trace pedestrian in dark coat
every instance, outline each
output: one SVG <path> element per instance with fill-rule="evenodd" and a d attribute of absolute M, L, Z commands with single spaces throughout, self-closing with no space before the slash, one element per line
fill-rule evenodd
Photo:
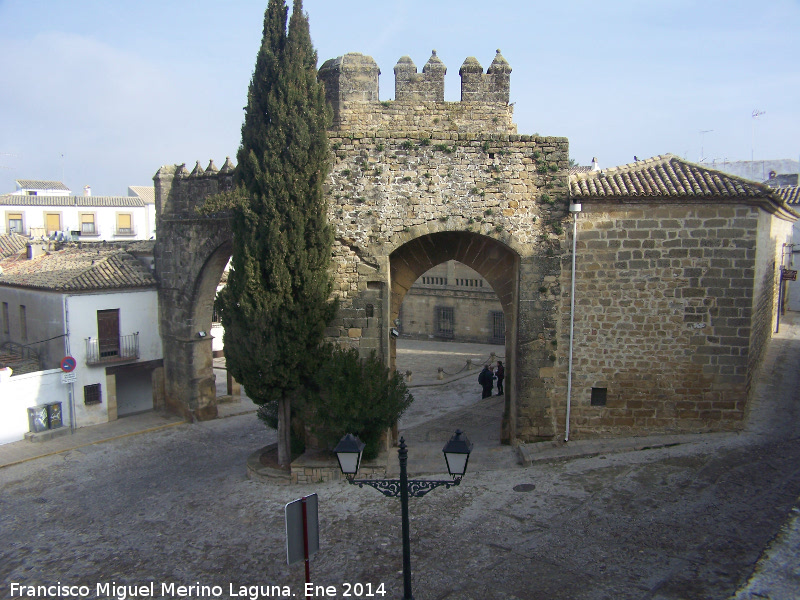
<path fill-rule="evenodd" d="M 488 365 L 485 365 L 478 378 L 478 382 L 482 387 L 482 398 L 486 398 L 492 396 L 492 390 L 493 386 L 494 376 L 491 370 Z"/>
<path fill-rule="evenodd" d="M 497 361 L 497 368 L 495 373 L 497 380 L 497 388 L 498 392 L 497 395 L 503 395 L 504 392 L 503 387 L 504 376 L 505 374 L 503 365 L 501 361 Z"/>

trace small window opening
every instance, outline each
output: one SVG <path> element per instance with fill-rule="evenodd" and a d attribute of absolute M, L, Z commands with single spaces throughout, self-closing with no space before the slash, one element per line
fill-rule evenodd
<path fill-rule="evenodd" d="M 84 401 L 85 405 L 92 405 L 101 403 L 101 385 L 99 383 L 84 386 Z"/>
<path fill-rule="evenodd" d="M 591 390 L 591 400 L 590 402 L 591 406 L 606 406 L 607 398 L 607 388 L 596 388 L 594 386 Z"/>

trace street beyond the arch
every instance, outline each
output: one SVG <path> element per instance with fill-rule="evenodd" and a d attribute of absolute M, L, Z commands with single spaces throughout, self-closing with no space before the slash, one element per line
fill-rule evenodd
<path fill-rule="evenodd" d="M 411 543 L 414 592 L 417 599 L 703 599 L 758 598 L 756 583 L 746 586 L 758 562 L 792 514 L 800 493 L 797 395 L 800 325 L 789 323 L 773 341 L 747 427 L 744 433 L 685 436 L 649 449 L 646 437 L 621 452 L 602 440 L 570 442 L 569 447 L 542 446 L 541 459 L 526 467 L 516 464 L 511 449 L 497 444 L 502 398 L 480 399 L 476 369 L 450 378 L 469 355 L 463 349 L 453 358 L 441 353 L 440 344 L 418 344 L 415 357 L 398 352 L 398 367 L 416 360 L 445 370 L 445 384 L 413 388 L 420 401 L 400 425 L 412 448 L 409 467 L 414 477 L 414 445 L 442 445 L 449 429 L 460 422 L 481 449 L 459 488 L 441 489 L 411 501 Z M 93 444 L 0 469 L 0 577 L 8 594 L 10 584 L 62 586 L 60 597 L 70 597 L 68 586 L 86 586 L 91 598 L 152 591 L 156 598 L 185 586 L 186 597 L 303 597 L 304 567 L 286 565 L 283 505 L 306 494 L 318 493 L 322 548 L 311 560 L 311 576 L 321 597 L 342 597 L 359 589 L 361 597 L 399 597 L 402 587 L 399 501 L 340 482 L 301 486 L 276 486 L 245 478 L 247 455 L 275 438 L 250 413 Z M 502 347 L 474 347 L 475 359 L 494 349 L 501 355 Z M 440 455 L 418 457 L 428 465 L 443 460 Z M 423 373 L 412 373 L 412 384 L 425 383 Z M 567 449 L 583 456 L 567 460 Z"/>

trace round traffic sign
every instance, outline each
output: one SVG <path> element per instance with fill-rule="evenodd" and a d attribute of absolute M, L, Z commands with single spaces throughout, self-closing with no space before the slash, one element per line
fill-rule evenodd
<path fill-rule="evenodd" d="M 61 370 L 68 373 L 74 371 L 77 363 L 75 358 L 71 356 L 67 356 L 62 359 L 60 364 Z"/>

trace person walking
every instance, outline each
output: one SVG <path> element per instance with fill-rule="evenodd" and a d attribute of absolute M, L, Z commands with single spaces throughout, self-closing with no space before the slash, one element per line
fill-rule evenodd
<path fill-rule="evenodd" d="M 482 387 L 482 398 L 486 398 L 492 396 L 492 391 L 494 379 L 494 375 L 489 365 L 485 365 L 478 378 L 478 382 Z"/>
<path fill-rule="evenodd" d="M 498 392 L 497 395 L 503 395 L 504 392 L 503 387 L 504 375 L 504 370 L 503 363 L 498 360 L 497 363 L 497 368 L 495 373 L 497 380 L 497 388 Z"/>

